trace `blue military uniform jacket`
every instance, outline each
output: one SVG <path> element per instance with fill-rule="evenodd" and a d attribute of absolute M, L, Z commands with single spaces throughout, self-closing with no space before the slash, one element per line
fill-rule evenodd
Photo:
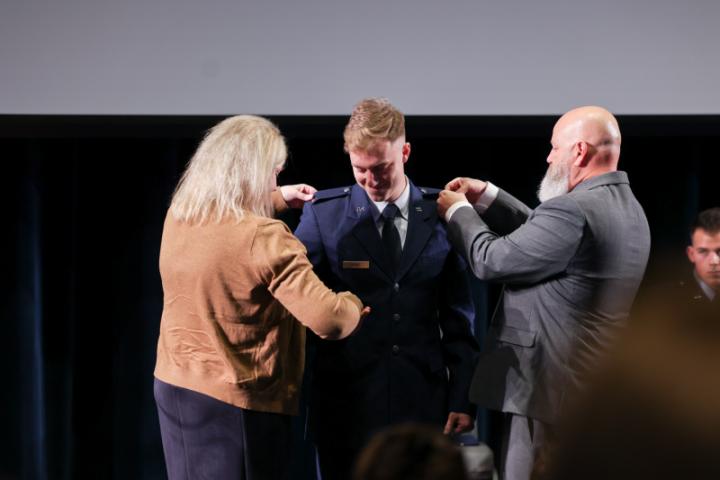
<path fill-rule="evenodd" d="M 472 330 L 474 311 L 465 264 L 450 247 L 443 222 L 439 221 L 436 204 L 438 190 L 420 189 L 410 183 L 408 230 L 398 271 L 393 272 L 374 219 L 380 213 L 359 185 L 317 192 L 313 203 L 306 203 L 296 235 L 308 249 L 308 256 L 321 279 L 335 291 L 349 290 L 359 296 L 372 310 L 352 335 L 340 341 L 325 341 L 313 336 L 316 357 L 311 364 L 310 427 L 316 442 L 336 441 L 340 438 L 351 446 L 361 446 L 372 433 L 385 426 L 406 421 L 416 421 L 444 425 L 449 411 L 475 413 L 467 398 L 478 349 Z"/>

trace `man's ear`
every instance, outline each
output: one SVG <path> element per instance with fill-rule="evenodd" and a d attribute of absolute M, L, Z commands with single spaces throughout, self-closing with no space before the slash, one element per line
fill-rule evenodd
<path fill-rule="evenodd" d="M 579 141 L 574 144 L 573 148 L 573 152 L 575 159 L 572 164 L 576 167 L 585 167 L 588 163 L 590 159 L 589 151 L 591 147 L 587 142 L 583 141 Z"/>
<path fill-rule="evenodd" d="M 409 142 L 407 142 L 403 144 L 402 151 L 403 159 L 403 163 L 407 162 L 411 152 L 411 146 Z"/>
<path fill-rule="evenodd" d="M 686 253 L 688 258 L 690 262 L 694 264 L 695 262 L 695 251 L 693 247 L 694 246 L 688 246 L 686 249 Z"/>

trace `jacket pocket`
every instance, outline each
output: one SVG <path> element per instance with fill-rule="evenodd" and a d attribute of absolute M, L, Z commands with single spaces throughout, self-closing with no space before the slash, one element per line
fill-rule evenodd
<path fill-rule="evenodd" d="M 536 341 L 537 332 L 525 330 L 508 326 L 503 326 L 497 335 L 497 339 L 502 342 L 529 348 L 534 346 Z"/>

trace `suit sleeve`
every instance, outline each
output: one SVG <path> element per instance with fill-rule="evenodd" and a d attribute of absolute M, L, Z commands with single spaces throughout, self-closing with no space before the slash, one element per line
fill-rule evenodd
<path fill-rule="evenodd" d="M 533 212 L 526 222 L 507 235 L 501 236 L 491 230 L 487 223 L 470 207 L 461 207 L 453 215 L 448 225 L 448 233 L 451 242 L 466 260 L 474 274 L 480 279 L 522 284 L 534 284 L 564 271 L 580 246 L 585 228 L 585 218 L 579 206 L 568 196 L 561 196 L 543 203 Z"/>
<path fill-rule="evenodd" d="M 449 371 L 449 390 L 448 407 L 450 412 L 466 413 L 474 417 L 476 409 L 469 401 L 468 394 L 479 351 L 479 347 L 473 333 L 475 310 L 472 299 L 467 269 L 465 264 L 455 251 L 451 251 L 447 257 L 442 279 L 443 287 L 442 296 L 439 307 L 440 326 L 442 331 L 442 344 L 444 361 Z"/>
<path fill-rule="evenodd" d="M 275 221 L 258 227 L 252 246 L 251 254 L 261 273 L 262 280 L 268 290 L 295 318 L 322 338 L 333 339 L 343 338 L 351 333 L 357 327 L 363 306 L 359 298 L 348 292 L 336 293 L 326 287 L 313 271 L 313 267 L 306 256 L 304 247 L 282 222 Z"/>
<path fill-rule="evenodd" d="M 483 219 L 494 232 L 500 235 L 505 235 L 510 233 L 526 222 L 532 211 L 529 207 L 522 202 L 503 190 L 499 189 L 497 198 L 483 214 L 481 214 Z"/>

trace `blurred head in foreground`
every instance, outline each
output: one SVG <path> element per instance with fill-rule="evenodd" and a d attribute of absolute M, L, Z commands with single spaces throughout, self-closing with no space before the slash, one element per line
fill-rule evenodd
<path fill-rule="evenodd" d="M 716 371 L 720 363 L 720 318 L 709 308 L 688 309 L 686 305 L 656 298 L 654 307 L 641 306 L 638 311 L 639 318 L 631 324 L 604 368 L 597 373 L 594 383 L 579 396 L 574 410 L 560 429 L 558 441 L 548 453 L 547 474 L 534 477 L 557 480 L 574 479 L 666 479 L 720 478 L 720 374 Z"/>
<path fill-rule="evenodd" d="M 354 480 L 403 480 L 407 479 L 420 480 L 464 480 L 468 478 L 460 448 L 436 428 L 413 424 L 406 424 L 389 428 L 375 436 L 360 454 L 355 469 Z"/>

